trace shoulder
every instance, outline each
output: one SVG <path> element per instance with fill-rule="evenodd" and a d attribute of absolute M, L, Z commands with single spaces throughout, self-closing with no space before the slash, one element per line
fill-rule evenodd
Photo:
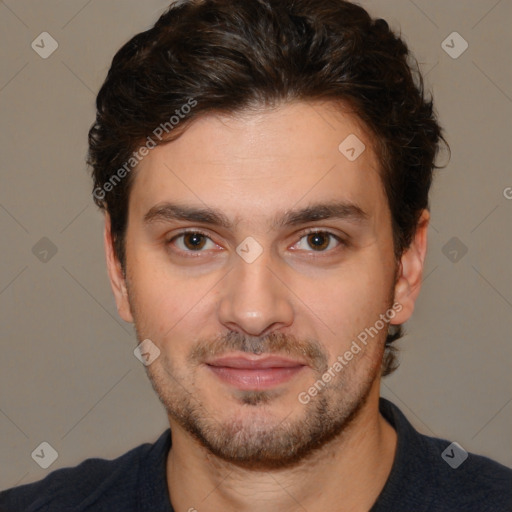
<path fill-rule="evenodd" d="M 10 489 L 0 492 L 0 511 L 5 512 L 38 512 L 58 510 L 60 512 L 71 511 L 76 512 L 88 510 L 102 511 L 113 510 L 111 503 L 116 502 L 120 496 L 128 502 L 133 494 L 137 492 L 137 485 L 141 463 L 151 457 L 151 453 L 165 439 L 166 431 L 155 444 L 143 444 L 112 460 L 97 458 L 91 458 L 84 461 L 77 466 L 55 470 L 42 480 Z"/>
<path fill-rule="evenodd" d="M 485 512 L 512 511 L 512 470 L 486 457 L 467 452 L 461 445 L 440 438 L 427 436 L 417 432 L 397 407 L 389 401 L 381 399 L 380 408 L 381 413 L 397 432 L 398 440 L 394 463 L 390 475 L 373 511 L 390 510 L 401 512 L 407 510 L 445 512 L 457 510 L 468 512 Z"/>
<path fill-rule="evenodd" d="M 442 502 L 446 505 L 451 506 L 453 510 L 477 510 L 481 512 L 503 510 L 512 510 L 512 469 L 502 465 L 486 457 L 472 453 L 468 453 L 458 444 L 442 439 L 425 436 L 420 434 L 420 439 L 425 449 L 425 458 L 431 469 L 429 473 L 431 482 L 436 492 L 433 493 L 433 504 Z"/>

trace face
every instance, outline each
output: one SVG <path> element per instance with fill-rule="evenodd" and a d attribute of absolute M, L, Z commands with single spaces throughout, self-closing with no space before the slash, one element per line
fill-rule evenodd
<path fill-rule="evenodd" d="M 412 313 L 410 286 L 406 276 L 396 275 L 390 213 L 369 134 L 351 113 L 335 110 L 332 105 L 296 103 L 269 110 L 240 114 L 235 117 L 212 115 L 196 120 L 177 141 L 153 149 L 139 165 L 131 193 L 126 238 L 126 280 L 114 259 L 107 227 L 107 253 L 112 283 L 121 317 L 135 323 L 139 341 L 148 339 L 160 349 L 160 356 L 146 368 L 149 376 L 167 411 L 171 425 L 184 430 L 216 456 L 245 467 L 274 468 L 292 465 L 343 431 L 360 410 L 379 376 L 388 323 L 401 323 Z M 344 153 L 337 148 L 347 137 L 355 135 L 367 148 L 354 160 L 351 150 Z M 409 262 L 407 269 L 419 267 Z"/>

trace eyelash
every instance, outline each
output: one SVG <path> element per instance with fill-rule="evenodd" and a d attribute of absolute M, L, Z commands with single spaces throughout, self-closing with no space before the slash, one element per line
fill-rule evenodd
<path fill-rule="evenodd" d="M 334 248 L 323 251 L 315 251 L 312 249 L 308 252 L 312 252 L 310 257 L 322 257 L 322 255 L 329 255 L 335 252 L 341 248 L 339 247 L 348 247 L 348 241 L 333 233 L 331 231 L 312 228 L 310 228 L 300 233 L 299 241 L 305 237 L 312 234 L 321 234 L 326 235 L 335 240 L 339 244 Z"/>
<path fill-rule="evenodd" d="M 312 248 L 309 252 L 313 254 L 309 257 L 322 257 L 323 254 L 331 254 L 342 246 L 345 247 L 349 246 L 348 242 L 339 236 L 327 230 L 323 230 L 311 228 L 304 231 L 300 234 L 299 241 L 311 234 L 322 234 L 330 237 L 340 244 L 332 249 L 321 251 L 314 251 Z M 214 243 L 210 236 L 205 232 L 199 229 L 187 229 L 174 236 L 166 241 L 166 245 L 170 245 L 179 238 L 189 234 L 197 234 L 203 236 Z M 189 250 L 185 251 L 177 248 L 176 252 L 187 257 L 198 257 L 201 253 L 206 251 L 201 250 L 195 251 Z"/>
<path fill-rule="evenodd" d="M 166 245 L 170 245 L 176 240 L 188 234 L 197 234 L 205 237 L 211 240 L 211 237 L 205 232 L 198 229 L 187 229 L 174 236 L 170 239 L 166 241 Z M 187 257 L 197 257 L 201 254 L 202 250 L 198 251 L 185 251 L 177 248 L 176 252 Z"/>

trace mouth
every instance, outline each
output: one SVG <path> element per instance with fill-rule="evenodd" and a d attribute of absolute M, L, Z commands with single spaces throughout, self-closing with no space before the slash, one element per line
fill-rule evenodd
<path fill-rule="evenodd" d="M 218 378 L 229 385 L 236 387 L 241 390 L 260 390 L 269 389 L 283 384 L 287 382 L 304 370 L 307 366 L 304 362 L 283 357 L 277 356 L 260 356 L 252 357 L 246 355 L 242 356 L 227 356 L 211 360 L 206 362 L 207 368 Z"/>

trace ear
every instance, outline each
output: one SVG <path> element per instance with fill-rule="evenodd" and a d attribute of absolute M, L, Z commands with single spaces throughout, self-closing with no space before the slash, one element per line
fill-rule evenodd
<path fill-rule="evenodd" d="M 122 268 L 121 264 L 118 259 L 115 252 L 111 231 L 111 222 L 110 217 L 106 212 L 105 216 L 104 243 L 107 266 L 111 287 L 114 295 L 119 315 L 124 321 L 132 323 L 133 319 L 129 303 L 125 277 Z"/>
<path fill-rule="evenodd" d="M 413 240 L 411 244 L 403 254 L 400 261 L 399 275 L 395 284 L 395 290 L 394 297 L 395 303 L 401 304 L 402 308 L 395 316 L 390 323 L 398 325 L 407 321 L 411 316 L 414 310 L 414 306 L 420 290 L 421 286 L 423 270 L 427 247 L 427 233 L 430 217 L 428 210 L 423 210 L 419 220 L 416 232 Z"/>

